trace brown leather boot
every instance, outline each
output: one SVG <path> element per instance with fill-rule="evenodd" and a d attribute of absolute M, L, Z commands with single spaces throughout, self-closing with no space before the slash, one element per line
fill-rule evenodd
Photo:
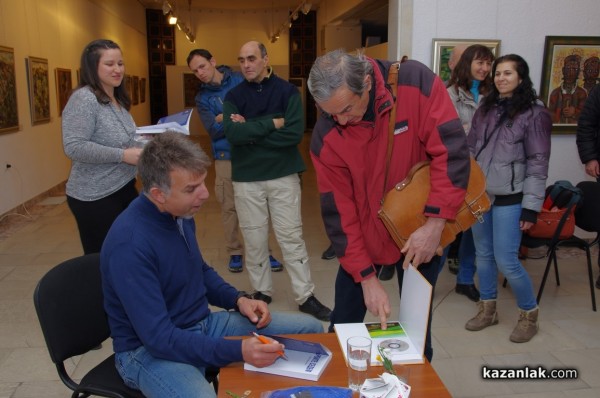
<path fill-rule="evenodd" d="M 539 306 L 533 309 L 528 311 L 520 310 L 519 320 L 516 326 L 510 336 L 510 341 L 517 343 L 521 343 L 528 342 L 531 338 L 537 334 L 539 328 L 538 324 L 538 320 Z"/>
<path fill-rule="evenodd" d="M 483 329 L 489 326 L 494 325 L 498 323 L 498 315 L 496 311 L 496 300 L 481 300 L 477 302 L 478 310 L 477 315 L 466 323 L 465 328 L 470 331 L 478 331 Z"/>

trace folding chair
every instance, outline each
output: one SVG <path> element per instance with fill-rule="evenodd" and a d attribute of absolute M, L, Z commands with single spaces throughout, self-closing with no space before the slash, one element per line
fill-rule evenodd
<path fill-rule="evenodd" d="M 538 238 L 525 234 L 522 235 L 521 245 L 530 248 L 536 248 L 547 245 L 548 249 L 546 253 L 547 261 L 545 269 L 537 296 L 537 301 L 539 305 L 551 265 L 554 265 L 555 277 L 557 286 L 560 286 L 560 282 L 557 257 L 556 252 L 561 246 L 577 247 L 585 251 L 587 258 L 587 267 L 593 311 L 596 311 L 596 304 L 591 263 L 590 244 L 586 241 L 574 235 L 561 239 L 560 237 L 562 230 L 567 218 L 574 215 L 569 211 L 566 211 L 559 222 L 552 238 Z M 586 192 L 582 191 L 582 200 L 575 204 L 575 223 L 578 224 L 578 217 L 581 219 L 586 217 L 582 212 L 588 202 L 588 207 L 593 205 L 591 198 L 586 198 Z"/>

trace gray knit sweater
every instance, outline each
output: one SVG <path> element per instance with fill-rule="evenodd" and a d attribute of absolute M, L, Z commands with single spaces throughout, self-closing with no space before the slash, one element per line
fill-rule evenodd
<path fill-rule="evenodd" d="M 132 117 L 128 111 L 112 104 L 106 105 L 99 103 L 89 87 L 84 87 L 73 92 L 62 114 L 62 124 L 63 144 L 65 153 L 72 161 L 72 166 L 66 186 L 66 195 L 84 201 L 91 201 L 101 199 L 119 190 L 136 176 L 136 167 L 122 162 L 124 149 L 135 146 L 134 136 L 136 127 Z"/>

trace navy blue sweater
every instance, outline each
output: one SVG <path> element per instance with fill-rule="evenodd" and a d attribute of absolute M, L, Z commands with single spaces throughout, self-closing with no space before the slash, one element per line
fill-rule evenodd
<path fill-rule="evenodd" d="M 101 267 L 106 310 L 110 326 L 114 352 L 122 352 L 132 350 L 142 345 L 155 357 L 173 361 L 187 363 L 200 367 L 212 366 L 219 367 L 242 360 L 241 341 L 207 337 L 199 333 L 185 330 L 210 314 L 209 304 L 227 309 L 234 307 L 238 291 L 222 279 L 203 259 L 197 244 L 194 219 L 182 219 L 183 236 L 173 216 L 161 212 L 145 195 L 141 193 L 116 220 L 110 230 L 101 251 Z"/>
<path fill-rule="evenodd" d="M 227 93 L 223 107 L 223 123 L 226 136 L 231 145 L 232 179 L 241 182 L 264 181 L 279 178 L 306 170 L 305 166 L 297 145 L 301 142 L 304 132 L 303 108 L 298 90 L 295 86 L 273 74 L 258 83 L 249 82 L 245 80 Z M 230 120 L 231 114 L 241 114 L 245 119 L 245 123 L 235 123 Z M 275 129 L 273 118 L 285 118 L 285 124 L 281 129 Z"/>

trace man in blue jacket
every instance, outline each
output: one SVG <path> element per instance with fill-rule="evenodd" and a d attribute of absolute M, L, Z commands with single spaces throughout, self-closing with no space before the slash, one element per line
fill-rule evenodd
<path fill-rule="evenodd" d="M 231 154 L 230 145 L 225 136 L 223 128 L 223 100 L 228 91 L 244 80 L 241 73 L 233 71 L 227 66 L 223 65 L 217 66 L 216 60 L 207 49 L 193 49 L 187 57 L 187 65 L 201 82 L 199 89 L 195 99 L 201 122 L 211 138 L 213 155 L 215 162 L 215 194 L 221 206 L 222 221 L 225 235 L 225 244 L 230 257 L 228 268 L 231 273 L 243 272 L 242 255 L 243 248 L 238 233 L 239 223 L 234 201 L 231 173 Z M 274 272 L 282 271 L 283 265 L 271 255 L 269 257 L 271 269 Z"/>
<path fill-rule="evenodd" d="M 268 366 L 277 360 L 279 351 L 285 348 L 279 343 L 262 344 L 256 337 L 226 340 L 226 336 L 248 336 L 252 331 L 267 334 L 321 333 L 323 329 L 321 322 L 302 314 L 281 313 L 272 315 L 263 301 L 251 299 L 249 295 L 230 285 L 205 262 L 198 247 L 193 216 L 209 196 L 205 181 L 210 160 L 198 145 L 180 133 L 162 133 L 148 143 L 141 154 L 137 167 L 144 190 L 114 222 L 104 242 L 101 253 L 101 268 L 105 310 L 107 314 L 116 355 L 116 368 L 127 386 L 140 390 L 146 397 L 215 397 L 214 391 L 204 377 L 206 367 L 222 367 L 234 362 L 244 361 L 258 367 Z M 209 305 L 227 310 L 211 312 Z"/>

